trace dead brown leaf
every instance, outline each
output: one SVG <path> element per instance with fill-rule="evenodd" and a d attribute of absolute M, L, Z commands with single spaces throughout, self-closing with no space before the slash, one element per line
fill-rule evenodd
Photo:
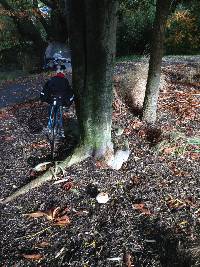
<path fill-rule="evenodd" d="M 190 153 L 190 157 L 192 160 L 196 160 L 195 161 L 200 159 L 200 153 L 198 152 L 192 152 Z"/>
<path fill-rule="evenodd" d="M 72 187 L 73 189 L 74 185 L 73 182 L 69 181 L 67 182 L 63 185 L 63 188 L 67 191 L 69 191 Z"/>
<path fill-rule="evenodd" d="M 39 247 L 44 248 L 49 246 L 51 244 L 48 242 L 44 241 L 40 243 L 36 246 Z"/>
<path fill-rule="evenodd" d="M 143 122 L 136 120 L 131 122 L 131 126 L 133 129 L 137 129 L 141 127 L 143 124 Z"/>
<path fill-rule="evenodd" d="M 57 225 L 62 226 L 69 225 L 71 222 L 69 218 L 66 214 L 67 210 L 68 211 L 70 210 L 67 208 L 62 209 L 59 207 L 55 207 L 57 208 L 51 209 L 45 212 L 40 211 L 32 212 L 34 213 L 25 214 L 25 215 L 30 217 L 31 218 L 36 218 L 44 216 L 49 220 L 53 222 L 53 225 Z"/>
<path fill-rule="evenodd" d="M 124 265 L 124 267 L 133 267 L 132 262 L 132 258 L 130 254 L 131 253 L 124 253 L 123 259 Z"/>
<path fill-rule="evenodd" d="M 176 198 L 174 198 L 170 196 L 170 197 L 167 201 L 167 206 L 171 209 L 180 209 L 186 206 L 186 204 L 183 200 Z"/>
<path fill-rule="evenodd" d="M 128 128 L 125 128 L 124 130 L 124 134 L 127 135 L 133 134 L 132 133 L 132 129 Z"/>
<path fill-rule="evenodd" d="M 31 144 L 31 148 L 39 149 L 40 148 L 45 148 L 49 145 L 48 144 L 47 142 L 42 142 L 44 143 L 33 143 Z"/>
<path fill-rule="evenodd" d="M 29 217 L 30 218 L 38 218 L 44 216 L 46 216 L 46 213 L 41 211 L 36 211 L 36 212 L 25 214 L 24 215 Z"/>
<path fill-rule="evenodd" d="M 44 257 L 40 254 L 22 254 L 22 255 L 25 259 L 32 260 L 39 260 L 43 258 Z"/>
<path fill-rule="evenodd" d="M 168 155 L 172 154 L 175 150 L 176 149 L 175 145 L 174 147 L 168 147 L 164 148 L 163 152 Z"/>
<path fill-rule="evenodd" d="M 0 111 L 0 119 L 2 120 L 6 119 L 4 120 L 9 119 L 13 118 L 13 114 L 11 113 L 8 112 L 10 111 Z"/>
<path fill-rule="evenodd" d="M 55 219 L 55 220 L 53 224 L 57 226 L 65 226 L 70 224 L 71 222 L 71 221 L 67 215 L 65 215 L 63 216 Z"/>
<path fill-rule="evenodd" d="M 144 138 L 146 135 L 146 131 L 142 129 L 138 131 L 138 135 L 140 138 Z"/>
<path fill-rule="evenodd" d="M 135 176 L 131 177 L 132 184 L 134 185 L 138 185 L 140 182 L 140 177 L 138 176 Z"/>
<path fill-rule="evenodd" d="M 60 209 L 60 207 L 57 207 L 57 208 L 46 211 L 45 212 L 41 211 L 37 211 L 32 213 L 26 214 L 25 215 L 29 216 L 31 218 L 36 218 L 45 216 L 48 220 L 53 220 L 56 216 L 56 215 Z"/>
<path fill-rule="evenodd" d="M 149 215 L 151 214 L 150 210 L 147 208 L 146 208 L 144 203 L 140 203 L 138 204 L 134 204 L 132 205 L 134 209 L 142 213 L 142 214 Z"/>

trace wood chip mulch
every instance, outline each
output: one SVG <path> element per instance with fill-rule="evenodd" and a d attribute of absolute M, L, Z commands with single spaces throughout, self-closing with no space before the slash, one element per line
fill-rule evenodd
<path fill-rule="evenodd" d="M 169 69 L 167 65 L 164 70 L 169 73 L 167 89 L 160 93 L 157 128 L 154 132 L 148 131 L 139 118 L 134 116 L 124 104 L 120 106 L 113 103 L 114 108 L 113 117 L 113 139 L 117 147 L 127 139 L 129 140 L 131 154 L 128 160 L 119 171 L 106 168 L 91 158 L 68 169 L 65 175 L 58 178 L 64 180 L 59 182 L 52 181 L 19 197 L 14 201 L 0 207 L 0 266 L 4 267 L 41 266 L 113 267 L 122 266 L 129 267 L 188 266 L 200 266 L 200 223 L 199 140 L 199 115 L 198 111 L 199 87 L 183 79 L 178 81 L 173 76 L 182 70 L 175 64 Z M 42 131 L 47 119 L 47 107 L 36 101 L 24 104 L 17 105 L 0 110 L 0 153 L 1 164 L 0 175 L 1 199 L 9 195 L 17 189 L 31 180 L 38 174 L 33 171 L 34 166 L 41 162 L 48 161 L 50 157 L 50 149 L 45 136 Z M 59 152 L 57 158 L 59 160 L 66 156 L 74 141 L 72 137 L 68 137 Z M 104 204 L 99 204 L 95 197 L 100 192 L 106 192 L 110 200 Z M 122 128 L 124 133 L 120 136 L 116 136 L 116 127 Z M 73 117 L 73 109 L 68 115 Z M 184 66 L 182 71 L 184 75 Z"/>

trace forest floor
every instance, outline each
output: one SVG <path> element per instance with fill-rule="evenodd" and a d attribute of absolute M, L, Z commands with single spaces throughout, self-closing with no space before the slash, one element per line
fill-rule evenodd
<path fill-rule="evenodd" d="M 200 135 L 199 112 L 200 66 L 197 60 L 176 60 L 168 58 L 164 60 L 162 70 L 165 75 L 166 82 L 165 89 L 161 90 L 158 109 L 158 122 L 154 131 L 148 130 L 138 117 L 132 114 L 129 107 L 115 97 L 113 105 L 113 140 L 116 147 L 123 145 L 124 140 L 128 139 L 131 152 L 130 157 L 120 170 L 111 170 L 92 158 L 86 160 L 67 169 L 66 173 L 55 181 L 49 182 L 38 188 L 34 189 L 5 205 L 0 205 L 0 267 L 42 266 L 105 267 L 159 267 L 183 267 L 200 266 L 200 210 L 199 153 Z M 0 155 L 1 163 L 0 176 L 1 200 L 19 188 L 39 175 L 32 169 L 39 163 L 50 160 L 50 149 L 46 138 L 42 131 L 47 121 L 47 106 L 33 99 L 22 104 L 9 105 L 0 109 Z M 62 160 L 69 152 L 76 142 L 71 133 L 62 143 L 57 154 L 57 161 Z M 134 66 L 135 62 L 122 62 L 117 64 L 115 72 L 115 79 Z M 39 74 L 31 79 L 33 86 L 40 79 L 41 84 L 28 89 L 36 94 L 40 92 L 42 83 L 47 77 L 43 74 Z M 99 204 L 96 199 L 96 195 L 100 192 L 106 192 L 110 200 L 104 204 Z M 66 124 L 75 118 L 73 106 L 69 113 L 65 115 Z M 9 81 L 1 85 L 0 90 L 4 90 Z M 121 86 L 119 82 L 115 82 L 115 87 Z"/>

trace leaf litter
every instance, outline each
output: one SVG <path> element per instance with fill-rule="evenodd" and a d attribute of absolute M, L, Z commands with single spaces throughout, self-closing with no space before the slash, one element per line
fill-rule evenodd
<path fill-rule="evenodd" d="M 132 114 L 125 104 L 115 96 L 113 119 L 113 139 L 116 147 L 121 147 L 127 138 L 129 142 L 131 151 L 129 159 L 119 171 L 111 170 L 99 162 L 89 159 L 68 169 L 56 184 L 49 183 L 20 197 L 10 204 L 1 207 L 1 241 L 2 253 L 1 264 L 8 266 L 30 266 L 31 262 L 43 266 L 91 266 L 108 267 L 125 265 L 126 266 L 197 266 L 200 241 L 199 166 L 199 117 L 198 108 L 199 86 L 198 81 L 190 81 L 184 76 L 187 64 L 172 64 L 170 60 L 165 62 L 162 71 L 166 71 L 167 83 L 167 88 L 161 92 L 159 100 L 157 131 L 149 132 L 145 124 Z M 21 104 L 1 110 L 1 126 L 3 138 L 0 144 L 2 165 L 0 172 L 1 199 L 38 175 L 34 167 L 50 161 L 50 148 L 46 144 L 42 129 L 46 125 L 47 115 L 47 107 L 35 100 L 29 103 Z M 62 149 L 58 150 L 57 160 L 61 160 L 68 152 L 74 140 L 69 138 L 62 145 Z M 99 192 L 107 192 L 110 201 L 100 206 L 95 199 Z M 131 68 L 134 63 L 118 63 L 115 72 L 115 76 Z M 121 135 L 115 134 L 117 128 L 121 129 Z M 6 140 L 5 136 L 13 136 L 13 140 Z M 176 138 L 174 133 L 185 134 Z"/>

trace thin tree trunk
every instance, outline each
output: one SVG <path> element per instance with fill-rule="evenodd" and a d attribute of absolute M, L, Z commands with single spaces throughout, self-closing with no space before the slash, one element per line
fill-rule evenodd
<path fill-rule="evenodd" d="M 161 71 L 161 64 L 163 55 L 164 45 L 165 31 L 166 23 L 169 12 L 172 2 L 172 0 L 157 0 L 156 9 L 156 13 L 154 23 L 153 33 L 151 47 L 151 52 L 150 57 L 148 77 L 147 82 L 144 102 L 143 109 L 143 120 L 151 124 L 155 123 L 156 119 L 157 104 L 159 93 L 159 87 Z"/>
<path fill-rule="evenodd" d="M 77 116 L 79 121 L 81 137 L 81 143 L 90 148 L 93 155 L 102 156 L 108 149 L 112 147 L 111 138 L 112 106 L 113 95 L 112 90 L 112 78 L 113 62 L 115 54 L 116 34 L 116 15 L 118 3 L 114 0 L 90 0 L 86 1 L 80 0 L 74 0 L 70 2 L 71 22 L 71 36 L 72 54 L 73 76 L 73 87 L 75 92 Z"/>

